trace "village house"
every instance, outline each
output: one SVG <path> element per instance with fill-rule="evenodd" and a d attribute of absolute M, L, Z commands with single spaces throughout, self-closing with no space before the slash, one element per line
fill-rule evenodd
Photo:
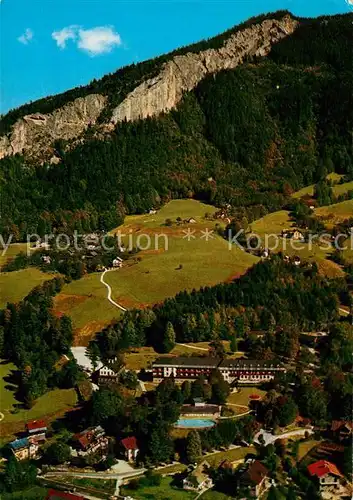
<path fill-rule="evenodd" d="M 269 470 L 258 460 L 252 460 L 246 464 L 239 472 L 237 483 L 238 489 L 243 489 L 247 490 L 251 497 L 258 499 L 271 485 L 269 478 Z"/>
<path fill-rule="evenodd" d="M 105 432 L 101 426 L 95 426 L 97 427 L 92 427 L 74 435 L 73 438 L 73 447 L 72 456 L 85 457 L 91 454 L 96 453 L 102 457 L 107 454 L 109 443 L 109 438 L 105 434 Z"/>
<path fill-rule="evenodd" d="M 304 236 L 300 231 L 296 229 L 297 230 L 283 230 L 281 234 L 282 237 L 285 238 L 291 239 L 296 241 L 300 241 L 304 240 Z"/>
<path fill-rule="evenodd" d="M 327 490 L 334 490 L 340 488 L 343 477 L 339 470 L 337 469 L 336 465 L 332 463 L 325 460 L 320 460 L 309 465 L 307 469 L 310 476 L 315 478 L 318 481 L 320 493 L 322 493 Z"/>
<path fill-rule="evenodd" d="M 24 437 L 26 438 L 17 439 L 9 443 L 9 447 L 18 461 L 30 459 L 36 459 L 38 456 L 39 447 L 39 443 L 34 439 L 28 437 Z"/>
<path fill-rule="evenodd" d="M 119 258 L 121 257 L 116 257 L 112 262 L 113 268 L 121 268 L 123 264 L 123 259 Z"/>
<path fill-rule="evenodd" d="M 47 425 L 45 421 L 43 420 L 34 420 L 26 423 L 25 427 L 28 434 L 31 435 L 40 435 L 44 434 L 44 437 L 47 430 Z"/>
<path fill-rule="evenodd" d="M 125 457 L 128 462 L 132 462 L 136 461 L 137 456 L 139 452 L 139 447 L 138 449 L 137 441 L 135 436 L 130 436 L 121 440 L 120 443 L 122 449 Z"/>
<path fill-rule="evenodd" d="M 301 264 L 301 260 L 299 256 L 294 256 L 293 261 L 294 265 L 299 266 Z"/>
<path fill-rule="evenodd" d="M 205 460 L 191 471 L 183 481 L 183 489 L 187 490 L 191 490 L 199 492 L 206 489 L 213 487 L 213 482 L 211 478 L 207 475 L 206 471 L 211 467 Z"/>
<path fill-rule="evenodd" d="M 350 421 L 338 420 L 340 421 L 334 420 L 336 421 L 332 421 L 331 428 L 331 432 L 334 438 L 341 442 L 350 442 L 348 441 L 352 438 L 353 428 L 353 423 Z"/>
<path fill-rule="evenodd" d="M 118 382 L 119 376 L 124 366 L 116 367 L 112 364 L 113 365 L 105 365 L 98 369 L 92 376 L 92 380 L 99 385 L 107 385 Z"/>

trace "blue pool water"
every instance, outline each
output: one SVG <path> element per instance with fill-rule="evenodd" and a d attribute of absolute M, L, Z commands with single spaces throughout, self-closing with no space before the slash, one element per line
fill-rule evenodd
<path fill-rule="evenodd" d="M 180 428 L 203 428 L 212 427 L 215 425 L 215 421 L 214 421 L 210 419 L 194 419 L 182 418 L 178 420 L 178 421 L 175 425 Z"/>

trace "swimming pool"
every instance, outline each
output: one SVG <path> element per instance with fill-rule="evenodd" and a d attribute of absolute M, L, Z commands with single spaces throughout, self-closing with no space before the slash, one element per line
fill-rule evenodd
<path fill-rule="evenodd" d="M 180 418 L 175 425 L 175 426 L 179 428 L 206 428 L 215 426 L 216 422 L 214 420 L 208 419 Z"/>

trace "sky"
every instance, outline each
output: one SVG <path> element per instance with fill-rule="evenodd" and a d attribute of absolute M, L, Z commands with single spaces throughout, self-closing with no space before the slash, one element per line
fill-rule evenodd
<path fill-rule="evenodd" d="M 353 12 L 353 0 L 240 0 L 20 0 L 0 0 L 0 85 L 0 112 L 4 113 L 10 109 L 45 96 L 55 94 L 76 86 L 86 84 L 94 78 L 98 78 L 123 66 L 150 58 L 202 39 L 213 36 L 255 15 L 280 9 L 287 9 L 297 15 L 308 17 L 326 14 Z"/>

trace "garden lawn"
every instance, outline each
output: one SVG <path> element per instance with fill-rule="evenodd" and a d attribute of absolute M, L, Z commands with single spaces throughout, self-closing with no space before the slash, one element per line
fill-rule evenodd
<path fill-rule="evenodd" d="M 257 387 L 246 387 L 240 386 L 240 392 L 230 394 L 227 400 L 227 403 L 235 404 L 243 406 L 248 406 L 249 404 L 249 396 L 253 394 L 259 395 L 259 396 L 263 397 L 266 393 L 266 391 L 262 390 Z"/>
<path fill-rule="evenodd" d="M 195 492 L 186 491 L 180 488 L 177 488 L 171 485 L 173 478 L 169 477 L 165 477 L 161 479 L 161 484 L 158 486 L 141 487 L 137 490 L 126 487 L 121 488 L 121 493 L 124 497 L 129 496 L 136 500 L 194 500 L 196 496 Z"/>
<path fill-rule="evenodd" d="M 213 489 L 209 490 L 208 490 L 200 496 L 200 500 L 234 500 L 234 497 L 230 497 L 227 495 L 223 493 L 217 491 Z"/>
<path fill-rule="evenodd" d="M 315 440 L 309 440 L 307 441 L 303 441 L 299 443 L 298 450 L 298 461 L 302 460 L 307 454 L 317 446 L 320 442 L 321 441 Z"/>
<path fill-rule="evenodd" d="M 28 295 L 31 290 L 45 281 L 52 279 L 57 275 L 44 273 L 37 269 L 31 267 L 23 270 L 4 273 L 0 273 L 0 309 L 5 307 L 8 302 L 18 302 Z"/>
<path fill-rule="evenodd" d="M 11 493 L 1 493 L 1 500 L 43 500 L 47 497 L 48 489 L 40 486 L 33 486 L 24 490 L 15 491 Z"/>
<path fill-rule="evenodd" d="M 256 448 L 252 446 L 247 447 L 241 447 L 232 449 L 222 452 L 218 452 L 206 455 L 201 458 L 205 459 L 209 463 L 211 467 L 218 467 L 224 460 L 233 461 L 242 460 L 249 454 L 256 454 Z"/>

